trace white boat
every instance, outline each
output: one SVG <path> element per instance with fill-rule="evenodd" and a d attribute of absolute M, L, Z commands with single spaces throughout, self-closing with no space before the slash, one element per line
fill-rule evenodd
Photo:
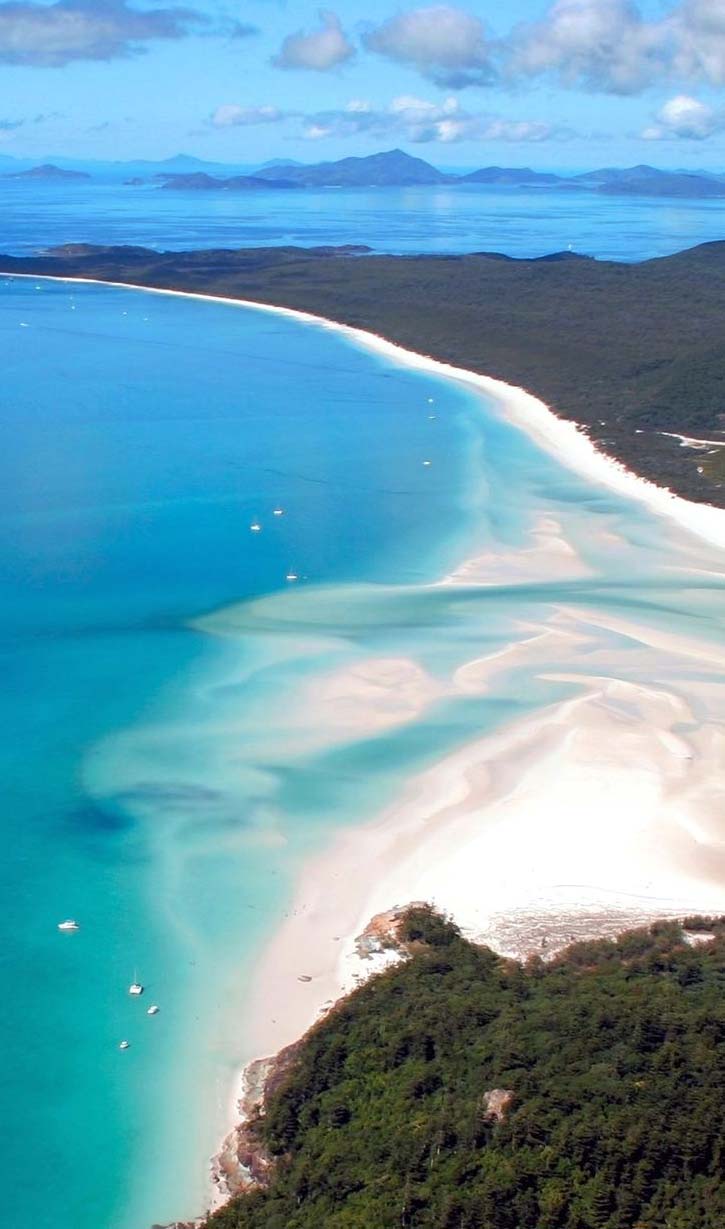
<path fill-rule="evenodd" d="M 299 578 L 298 574 L 294 572 L 288 572 L 285 579 L 289 582 L 293 582 L 298 580 Z"/>
<path fill-rule="evenodd" d="M 261 532 L 261 525 L 255 521 L 249 527 L 251 532 Z"/>
<path fill-rule="evenodd" d="M 58 923 L 58 930 L 65 932 L 73 932 L 80 929 L 79 923 L 72 919 L 68 919 Z"/>
<path fill-rule="evenodd" d="M 134 980 L 130 984 L 128 990 L 129 994 L 139 995 L 144 993 L 144 987 L 140 984 L 138 973 L 137 974 L 134 967 Z"/>
<path fill-rule="evenodd" d="M 130 1046 L 130 1042 L 126 1040 L 122 1040 L 119 1044 L 119 1050 L 127 1050 Z"/>
<path fill-rule="evenodd" d="M 284 510 L 280 507 L 276 507 L 273 511 L 273 515 L 279 517 L 283 515 L 284 514 Z"/>
<path fill-rule="evenodd" d="M 422 461 L 422 463 L 424 467 L 428 467 L 433 463 L 429 460 L 427 459 Z"/>
<path fill-rule="evenodd" d="M 147 1010 L 146 1014 L 152 1016 L 158 1014 L 160 1009 L 158 1005 L 151 1005 Z"/>

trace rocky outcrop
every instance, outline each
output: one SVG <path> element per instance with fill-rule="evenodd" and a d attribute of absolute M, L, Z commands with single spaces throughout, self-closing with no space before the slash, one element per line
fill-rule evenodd
<path fill-rule="evenodd" d="M 383 952 L 391 950 L 402 952 L 406 947 L 401 938 L 401 929 L 407 915 L 412 909 L 429 907 L 425 902 L 411 902 L 405 906 L 385 911 L 375 915 L 355 941 L 355 947 L 358 955 L 364 960 Z"/>
<path fill-rule="evenodd" d="M 494 1088 L 483 1093 L 484 1115 L 485 1119 L 500 1121 L 504 1119 L 515 1095 L 515 1090 Z"/>
<path fill-rule="evenodd" d="M 265 1188 L 268 1184 L 273 1160 L 262 1143 L 257 1125 L 264 1112 L 267 1101 L 280 1085 L 295 1058 L 303 1038 L 272 1056 L 255 1060 L 244 1069 L 242 1080 L 242 1090 L 238 1105 L 240 1122 L 226 1137 L 218 1154 L 213 1158 L 211 1176 L 214 1189 L 213 1209 L 223 1206 L 234 1195 L 257 1188 Z"/>

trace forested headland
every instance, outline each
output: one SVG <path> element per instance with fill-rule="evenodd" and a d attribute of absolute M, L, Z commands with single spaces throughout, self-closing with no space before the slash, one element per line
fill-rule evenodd
<path fill-rule="evenodd" d="M 408 911 L 401 936 L 410 956 L 347 996 L 298 1045 L 250 1129 L 271 1166 L 263 1187 L 238 1197 L 209 1220 L 210 1229 L 724 1229 L 725 1206 L 725 919 L 690 919 L 685 925 L 706 941 L 693 943 L 677 922 L 661 923 L 608 940 L 577 943 L 550 961 L 513 962 L 464 939 L 453 924 L 424 907 Z"/>

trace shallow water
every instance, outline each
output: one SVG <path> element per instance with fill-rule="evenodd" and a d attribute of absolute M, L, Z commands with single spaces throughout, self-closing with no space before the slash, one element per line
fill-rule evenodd
<path fill-rule="evenodd" d="M 393 253 L 495 251 L 518 257 L 538 256 L 569 248 L 598 258 L 631 261 L 666 255 L 700 243 L 725 238 L 725 202 L 718 200 L 611 197 L 583 190 L 493 188 L 472 185 L 398 189 L 269 191 L 235 194 L 170 191 L 153 187 L 136 188 L 107 182 L 77 185 L 0 180 L 0 206 L 3 221 L 0 251 L 22 255 L 45 246 L 70 242 L 136 244 L 162 249 L 292 245 L 365 244 L 377 251 Z"/>
<path fill-rule="evenodd" d="M 300 862 L 342 826 L 364 821 L 396 797 L 408 777 L 456 748 L 578 690 L 535 666 L 507 670 L 485 692 L 451 687 L 457 668 L 532 635 L 560 611 L 575 607 L 714 642 L 722 636 L 723 576 L 677 571 L 696 562 L 713 570 L 715 554 L 638 506 L 565 470 L 464 386 L 392 364 L 329 330 L 245 309 L 120 290 L 22 281 L 0 286 L 0 331 L 5 359 L 0 467 L 0 540 L 4 827 L 3 897 L 14 940 L 1 951 L 5 986 L 2 1166 L 6 1220 L 16 1229 L 134 1229 L 198 1212 L 205 1204 L 206 1161 L 226 1121 L 232 1075 L 245 1058 L 244 1013 L 255 954 L 287 911 Z M 341 720 L 338 709 L 319 703 L 321 680 L 372 659 L 414 659 L 441 691 L 417 720 L 389 727 Z M 627 636 L 604 630 L 591 653 L 618 647 L 618 669 L 634 678 L 651 671 Z M 488 584 L 430 584 L 472 555 L 481 555 Z M 568 573 L 545 543 L 562 533 L 580 560 Z M 55 923 L 69 915 L 82 922 L 78 935 L 59 935 Z M 129 999 L 125 988 L 137 973 L 148 989 L 141 1001 Z M 549 670 L 572 666 L 568 653 L 551 648 Z M 512 559 L 524 559 L 522 574 L 506 573 Z"/>

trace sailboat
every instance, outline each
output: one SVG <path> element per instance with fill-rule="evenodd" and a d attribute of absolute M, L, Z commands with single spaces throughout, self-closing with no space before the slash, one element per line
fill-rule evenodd
<path fill-rule="evenodd" d="M 139 996 L 143 993 L 144 989 L 143 985 L 138 982 L 136 970 L 134 973 L 134 979 L 128 990 L 129 995 L 135 996 Z"/>

